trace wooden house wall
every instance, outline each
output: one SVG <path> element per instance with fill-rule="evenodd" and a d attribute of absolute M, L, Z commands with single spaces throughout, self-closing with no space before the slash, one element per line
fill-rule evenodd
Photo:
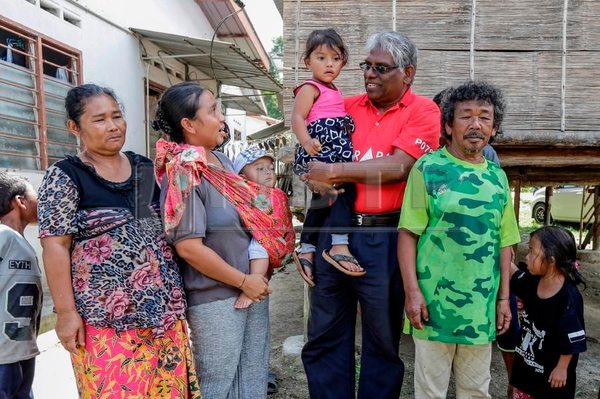
<path fill-rule="evenodd" d="M 588 131 L 600 131 L 600 52 L 596 51 L 575 51 L 573 52 L 567 52 L 566 95 L 566 124 L 567 130 Z"/>
<path fill-rule="evenodd" d="M 502 129 L 508 133 L 520 130 L 535 131 L 560 130 L 561 124 L 561 52 L 548 51 L 508 52 L 494 51 L 485 53 L 475 52 L 475 78 L 491 82 L 501 88 L 507 101 L 507 111 Z"/>
<path fill-rule="evenodd" d="M 600 2 L 597 0 L 571 0 L 568 2 L 567 19 L 568 24 L 567 33 L 567 48 L 571 51 L 600 51 Z"/>
<path fill-rule="evenodd" d="M 471 77 L 471 47 L 473 47 L 473 72 L 475 78 L 485 80 L 502 88 L 509 106 L 503 127 L 504 136 L 497 142 L 501 152 L 503 145 L 515 147 L 507 152 L 507 161 L 516 165 L 528 157 L 522 153 L 526 146 L 544 146 L 595 147 L 596 157 L 584 151 L 586 163 L 600 165 L 600 81 L 598 71 L 600 61 L 600 0 L 569 0 L 566 12 L 566 63 L 563 71 L 563 36 L 564 0 L 397 0 L 396 5 L 396 29 L 414 40 L 420 50 L 413 90 L 417 93 L 431 97 L 444 88 L 462 83 Z M 284 99 L 286 124 L 289 125 L 293 101 L 291 88 L 310 76 L 300 59 L 298 75 L 295 71 L 296 61 L 301 55 L 306 38 L 313 29 L 332 27 L 340 33 L 350 50 L 350 61 L 336 81 L 346 95 L 364 92 L 362 73 L 357 66 L 365 57 L 364 44 L 371 33 L 392 29 L 393 2 L 389 0 L 358 1 L 352 0 L 284 0 Z M 473 4 L 475 4 L 474 43 L 471 38 Z M 563 79 L 565 84 L 564 111 L 561 102 Z M 560 129 L 564 118 L 564 130 Z"/>
<path fill-rule="evenodd" d="M 414 40 L 420 50 L 455 50 L 470 51 L 470 32 L 471 10 L 470 1 L 458 0 L 434 0 L 428 1 L 416 0 L 398 1 L 396 9 L 397 30 Z M 392 1 L 384 1 L 388 8 L 388 14 L 391 19 Z"/>
<path fill-rule="evenodd" d="M 493 50 L 532 51 L 562 51 L 562 40 L 563 0 L 519 0 L 509 1 L 487 0 L 476 0 L 476 21 L 475 36 L 476 50 L 488 51 Z"/>

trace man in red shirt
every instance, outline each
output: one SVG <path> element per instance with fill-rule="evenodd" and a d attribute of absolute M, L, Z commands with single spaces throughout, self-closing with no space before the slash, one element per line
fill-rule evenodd
<path fill-rule="evenodd" d="M 417 48 L 411 40 L 398 32 L 385 32 L 372 35 L 367 42 L 368 57 L 359 65 L 363 71 L 366 93 L 345 99 L 346 111 L 354 118 L 356 129 L 351 137 L 354 150 L 354 162 L 327 164 L 316 162 L 310 164 L 309 172 L 305 177 L 309 188 L 314 191 L 324 193 L 341 183 L 356 183 L 356 197 L 353 220 L 356 227 L 350 232 L 350 250 L 366 273 L 363 277 L 349 277 L 326 263 L 321 255 L 322 250 L 330 247 L 330 235 L 326 227 L 320 235 L 313 276 L 316 286 L 311 289 L 311 306 L 308 327 L 308 340 L 301 354 L 307 376 L 311 398 L 355 398 L 355 343 L 356 302 L 360 301 L 362 324 L 362 348 L 358 398 L 399 398 L 405 367 L 398 355 L 404 300 L 404 295 L 397 258 L 397 227 L 407 177 L 412 166 L 421 155 L 437 149 L 440 135 L 440 111 L 433 101 L 412 93 L 411 88 L 417 65 Z"/>

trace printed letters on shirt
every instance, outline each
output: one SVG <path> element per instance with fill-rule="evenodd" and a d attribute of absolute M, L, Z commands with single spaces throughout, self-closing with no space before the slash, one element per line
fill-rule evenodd
<path fill-rule="evenodd" d="M 384 156 L 389 156 L 392 154 L 390 153 L 384 153 L 381 151 L 377 151 L 373 157 L 373 150 L 371 146 L 361 157 L 361 151 L 359 150 L 355 150 L 353 160 L 356 161 L 360 162 L 369 160 L 383 157 Z"/>
<path fill-rule="evenodd" d="M 10 269 L 17 270 L 31 270 L 31 261 L 27 260 L 11 260 L 10 259 L 8 268 Z"/>

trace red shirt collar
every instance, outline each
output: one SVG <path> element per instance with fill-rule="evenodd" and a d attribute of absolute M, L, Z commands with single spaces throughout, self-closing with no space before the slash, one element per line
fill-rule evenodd
<path fill-rule="evenodd" d="M 412 91 L 410 85 L 404 94 L 399 101 L 387 110 L 386 112 L 395 109 L 400 108 L 400 104 L 403 107 L 407 107 L 415 100 L 416 96 Z M 370 106 L 377 109 L 371 102 L 367 94 L 364 95 L 364 99 L 361 104 L 365 106 Z"/>

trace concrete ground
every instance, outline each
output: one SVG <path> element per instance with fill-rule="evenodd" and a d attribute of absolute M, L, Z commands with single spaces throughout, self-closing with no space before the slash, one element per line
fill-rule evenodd
<path fill-rule="evenodd" d="M 36 372 L 33 386 L 34 396 L 37 399 L 77 399 L 78 397 L 75 380 L 68 353 L 61 345 L 55 331 L 52 330 L 43 334 L 38 337 L 38 346 L 41 353 L 36 359 Z"/>

